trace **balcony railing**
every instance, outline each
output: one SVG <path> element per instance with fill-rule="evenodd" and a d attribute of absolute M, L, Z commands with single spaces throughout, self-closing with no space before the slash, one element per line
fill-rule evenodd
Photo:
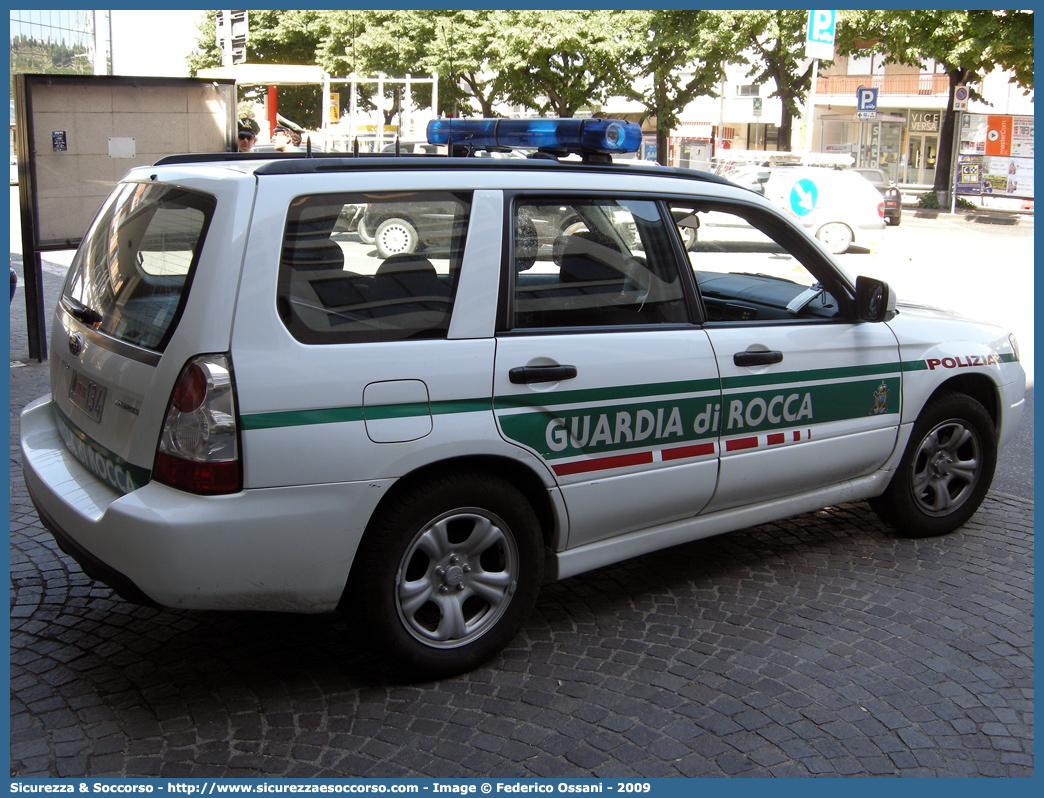
<path fill-rule="evenodd" d="M 922 74 L 920 75 L 906 75 L 888 76 L 874 75 L 818 77 L 816 90 L 818 95 L 837 95 L 854 97 L 860 86 L 879 89 L 879 96 L 900 95 L 947 95 L 949 88 L 949 77 L 944 74 Z"/>

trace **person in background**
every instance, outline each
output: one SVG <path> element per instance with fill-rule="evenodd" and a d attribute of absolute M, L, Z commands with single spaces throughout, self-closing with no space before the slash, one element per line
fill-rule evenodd
<path fill-rule="evenodd" d="M 256 136 L 253 130 L 244 124 L 240 124 L 238 131 L 238 152 L 250 152 L 256 141 Z"/>
<path fill-rule="evenodd" d="M 290 129 L 282 126 L 278 126 L 274 128 L 272 136 L 272 142 L 276 150 L 283 152 L 296 152 L 301 151 L 299 146 L 300 136 Z"/>

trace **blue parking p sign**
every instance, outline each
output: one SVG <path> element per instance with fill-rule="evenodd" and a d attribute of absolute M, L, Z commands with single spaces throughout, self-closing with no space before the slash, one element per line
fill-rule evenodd
<path fill-rule="evenodd" d="M 857 92 L 857 111 L 877 111 L 877 106 L 878 90 L 875 88 L 860 87 Z"/>

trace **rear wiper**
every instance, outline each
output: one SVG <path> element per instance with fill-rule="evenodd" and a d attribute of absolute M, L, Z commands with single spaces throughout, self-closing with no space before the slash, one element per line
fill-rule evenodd
<path fill-rule="evenodd" d="M 92 326 L 102 321 L 102 315 L 97 311 L 67 296 L 67 300 L 71 306 L 69 311 L 72 316 L 81 322 L 89 326 Z"/>

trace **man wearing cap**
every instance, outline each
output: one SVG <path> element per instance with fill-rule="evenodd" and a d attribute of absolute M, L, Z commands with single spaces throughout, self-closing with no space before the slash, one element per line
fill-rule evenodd
<path fill-rule="evenodd" d="M 296 152 L 301 150 L 298 144 L 300 140 L 300 136 L 287 127 L 281 126 L 276 126 L 273 131 L 272 138 L 272 143 L 276 150 L 283 152 Z"/>
<path fill-rule="evenodd" d="M 255 144 L 256 138 L 254 131 L 248 126 L 241 124 L 238 130 L 238 148 L 239 152 L 249 152 Z"/>

